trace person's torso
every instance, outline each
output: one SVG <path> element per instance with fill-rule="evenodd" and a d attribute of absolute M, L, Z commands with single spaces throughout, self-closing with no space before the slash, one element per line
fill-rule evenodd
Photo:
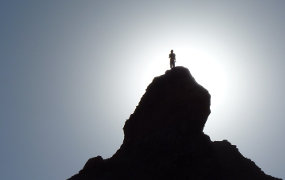
<path fill-rule="evenodd" d="M 172 53 L 170 55 L 169 53 L 169 57 L 172 59 L 175 59 L 175 55 L 176 54 Z"/>

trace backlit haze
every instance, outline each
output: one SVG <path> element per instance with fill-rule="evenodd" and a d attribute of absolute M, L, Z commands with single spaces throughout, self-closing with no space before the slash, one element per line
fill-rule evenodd
<path fill-rule="evenodd" d="M 204 131 L 213 141 L 226 139 L 238 147 L 241 153 L 255 162 L 265 173 L 281 178 L 285 178 L 285 130 L 285 71 L 285 0 L 247 0 L 233 1 L 229 0 L 207 1 L 108 1 L 23 1 L 5 0 L 0 3 L 0 119 L 0 169 L 1 179 L 43 180 L 58 179 L 65 179 L 78 172 L 89 158 L 100 155 L 106 158 L 112 156 L 121 145 L 123 138 L 123 125 L 135 108 L 148 85 L 155 76 L 162 75 L 169 67 L 168 53 L 173 49 L 177 59 L 176 65 L 187 67 L 198 83 L 208 89 L 212 97 L 211 106 L 211 113 L 206 124 Z"/>

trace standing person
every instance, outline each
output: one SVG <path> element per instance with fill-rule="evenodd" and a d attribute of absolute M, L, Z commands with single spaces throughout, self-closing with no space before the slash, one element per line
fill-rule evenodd
<path fill-rule="evenodd" d="M 170 67 L 171 69 L 175 67 L 176 58 L 174 52 L 173 54 L 173 50 L 172 49 L 170 55 L 169 53 L 170 63 Z"/>

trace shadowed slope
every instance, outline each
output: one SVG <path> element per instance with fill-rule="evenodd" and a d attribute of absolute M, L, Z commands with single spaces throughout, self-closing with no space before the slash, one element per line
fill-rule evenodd
<path fill-rule="evenodd" d="M 203 128 L 210 113 L 210 95 L 206 89 L 199 85 L 191 75 L 188 69 L 181 67 L 177 67 L 167 71 L 163 76 L 156 77 L 147 89 L 135 111 L 126 122 L 124 128 L 125 137 L 123 143 L 118 151 L 111 158 L 104 160 L 99 156 L 88 160 L 84 167 L 79 173 L 71 178 L 73 180 L 97 179 L 101 180 L 110 179 L 137 179 L 141 180 L 150 179 L 195 179 L 206 180 L 252 179 L 269 180 L 277 179 L 263 173 L 252 161 L 242 156 L 239 152 L 237 148 L 226 141 L 220 141 L 212 142 L 208 136 L 203 133 Z"/>

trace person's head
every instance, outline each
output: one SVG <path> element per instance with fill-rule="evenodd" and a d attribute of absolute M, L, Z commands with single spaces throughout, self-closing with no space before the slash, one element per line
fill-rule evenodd
<path fill-rule="evenodd" d="M 171 50 L 171 53 L 173 53 L 173 50 Z"/>

